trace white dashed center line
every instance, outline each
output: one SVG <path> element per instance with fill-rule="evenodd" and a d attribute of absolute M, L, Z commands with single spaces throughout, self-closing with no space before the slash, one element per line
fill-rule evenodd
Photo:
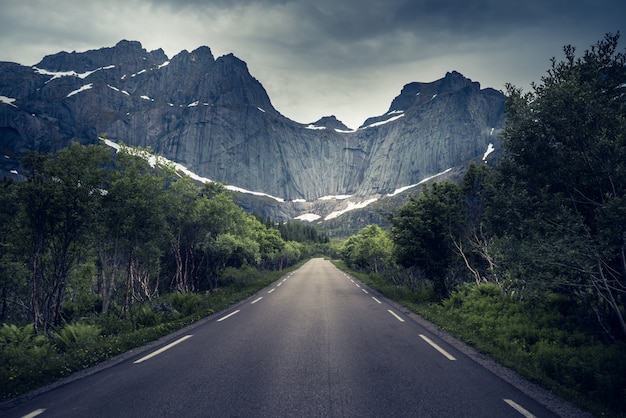
<path fill-rule="evenodd" d="M 404 319 L 403 319 L 393 311 L 392 310 L 388 310 L 389 313 L 391 314 L 397 319 L 401 322 L 405 322 Z"/>
<path fill-rule="evenodd" d="M 135 361 L 134 360 L 134 364 L 138 364 L 151 358 L 157 355 L 162 353 L 167 350 L 184 341 L 192 337 L 192 335 L 187 335 L 175 341 L 139 359 Z"/>
<path fill-rule="evenodd" d="M 455 357 L 450 354 L 434 342 L 424 335 L 420 334 L 419 335 L 420 337 L 430 345 L 451 361 L 455 361 L 456 359 Z"/>
<path fill-rule="evenodd" d="M 531 413 L 515 402 L 509 399 L 504 399 L 504 403 L 505 402 L 514 409 L 525 417 L 528 418 L 535 418 L 535 416 Z"/>
<path fill-rule="evenodd" d="M 224 316 L 217 320 L 217 322 L 220 322 L 240 312 L 240 310 L 235 310 L 237 311 L 232 312 L 229 314 Z"/>

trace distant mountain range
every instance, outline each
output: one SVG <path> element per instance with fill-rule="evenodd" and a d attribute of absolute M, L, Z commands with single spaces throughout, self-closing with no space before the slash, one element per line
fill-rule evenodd
<path fill-rule="evenodd" d="M 27 150 L 54 151 L 76 141 L 84 144 L 96 143 L 102 135 L 114 143 L 153 148 L 156 153 L 182 165 L 199 176 L 224 183 L 245 191 L 262 192 L 280 205 L 242 199 L 242 203 L 250 209 L 283 219 L 297 217 L 308 220 L 331 219 L 349 209 L 365 205 L 395 192 L 405 190 L 429 177 L 480 158 L 499 145 L 496 133 L 504 127 L 504 94 L 493 89 L 481 89 L 480 85 L 453 71 L 435 82 L 406 84 L 385 114 L 368 118 L 357 130 L 351 130 L 332 115 L 306 125 L 292 121 L 276 110 L 261 83 L 250 75 L 246 63 L 231 54 L 215 59 L 208 47 L 182 52 L 169 59 L 161 49 L 147 52 L 138 41 L 121 41 L 116 46 L 79 53 L 62 52 L 48 56 L 33 67 L 0 61 L 0 176 L 21 179 L 19 157 Z"/>

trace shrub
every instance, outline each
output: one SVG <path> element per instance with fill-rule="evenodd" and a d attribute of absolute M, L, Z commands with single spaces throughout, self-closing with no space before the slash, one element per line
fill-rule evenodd
<path fill-rule="evenodd" d="M 0 383 L 0 399 L 6 399 L 26 391 L 38 385 L 44 384 L 50 381 L 50 371 L 59 366 L 57 353 L 46 337 L 35 334 L 32 324 L 21 327 L 5 324 L 0 329 Z"/>

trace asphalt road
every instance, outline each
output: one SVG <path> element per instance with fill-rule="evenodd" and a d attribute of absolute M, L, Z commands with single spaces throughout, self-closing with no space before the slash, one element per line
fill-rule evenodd
<path fill-rule="evenodd" d="M 8 410 L 0 411 L 0 415 L 10 417 L 392 417 L 554 417 L 553 413 L 430 332 L 382 297 L 322 259 L 315 259 L 242 303 L 176 335 L 169 341 L 112 366 L 39 395 Z"/>

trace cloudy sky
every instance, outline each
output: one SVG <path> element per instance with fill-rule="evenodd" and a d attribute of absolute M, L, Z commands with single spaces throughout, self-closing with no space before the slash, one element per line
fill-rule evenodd
<path fill-rule="evenodd" d="M 455 70 L 487 87 L 503 90 L 507 81 L 528 91 L 531 81 L 539 81 L 549 67 L 551 57 L 561 58 L 563 45 L 576 45 L 580 54 L 609 32 L 622 32 L 621 49 L 626 45 L 626 2 L 622 0 L 272 0 L 0 0 L 0 60 L 33 65 L 47 55 L 62 51 L 83 51 L 113 45 L 123 39 L 140 41 L 147 50 L 162 48 L 170 58 L 182 50 L 191 51 L 202 45 L 209 46 L 216 57 L 232 52 L 247 63 L 251 74 L 263 84 L 276 108 L 291 119 L 307 124 L 332 113 L 350 127 L 356 129 L 367 117 L 384 114 L 405 83 L 416 81 L 427 82 L 442 78 L 447 71 Z"/>

